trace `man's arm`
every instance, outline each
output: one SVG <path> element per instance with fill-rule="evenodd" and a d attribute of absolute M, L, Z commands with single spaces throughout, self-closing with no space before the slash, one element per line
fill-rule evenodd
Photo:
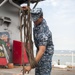
<path fill-rule="evenodd" d="M 35 58 L 36 63 L 38 63 L 42 57 L 46 49 L 46 46 L 39 46 L 39 50 Z M 28 66 L 26 66 L 24 67 L 25 73 L 30 71 L 32 68 L 30 65 Z"/>
<path fill-rule="evenodd" d="M 46 46 L 39 46 L 39 50 L 37 54 L 35 59 L 36 63 L 38 63 L 42 57 L 46 49 Z"/>

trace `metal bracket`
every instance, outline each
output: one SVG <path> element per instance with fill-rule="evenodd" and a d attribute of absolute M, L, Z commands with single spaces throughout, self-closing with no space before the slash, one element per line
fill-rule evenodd
<path fill-rule="evenodd" d="M 0 17 L 0 25 L 4 24 L 3 23 L 7 24 L 8 27 L 11 22 L 11 19 L 7 17 Z"/>
<path fill-rule="evenodd" d="M 4 0 L 0 3 L 0 7 L 5 4 L 8 0 Z"/>

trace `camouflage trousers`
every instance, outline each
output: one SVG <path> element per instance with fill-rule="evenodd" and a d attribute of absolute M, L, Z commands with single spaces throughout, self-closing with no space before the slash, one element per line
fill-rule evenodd
<path fill-rule="evenodd" d="M 35 75 L 50 75 L 52 67 L 52 58 L 53 54 L 51 55 L 44 55 L 38 64 L 38 65 L 35 70 Z"/>

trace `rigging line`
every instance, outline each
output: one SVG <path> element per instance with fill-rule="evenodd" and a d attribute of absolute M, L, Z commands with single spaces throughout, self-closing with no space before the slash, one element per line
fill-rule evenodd
<path fill-rule="evenodd" d="M 39 2 L 39 0 L 37 0 L 36 4 L 34 5 L 33 9 L 36 7 Z"/>

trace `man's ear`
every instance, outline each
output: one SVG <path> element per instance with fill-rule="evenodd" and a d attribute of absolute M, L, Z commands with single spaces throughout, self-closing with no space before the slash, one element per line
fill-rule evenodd
<path fill-rule="evenodd" d="M 43 19 L 43 16 L 41 16 L 41 19 Z"/>
<path fill-rule="evenodd" d="M 40 18 L 43 18 L 43 16 L 40 16 Z"/>

